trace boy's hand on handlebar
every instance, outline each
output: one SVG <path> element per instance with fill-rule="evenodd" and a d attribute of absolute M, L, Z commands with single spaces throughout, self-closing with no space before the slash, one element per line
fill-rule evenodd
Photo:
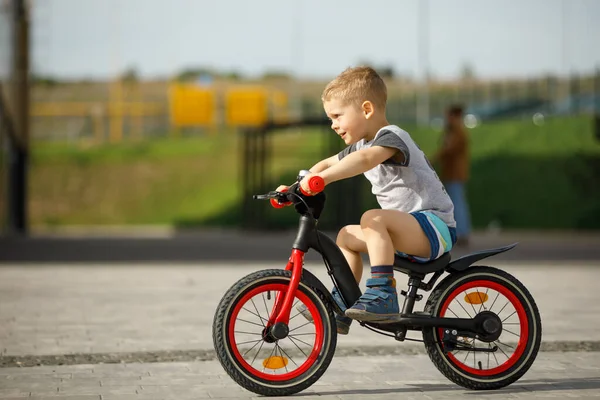
<path fill-rule="evenodd" d="M 287 192 L 289 188 L 290 187 L 285 185 L 281 185 L 277 187 L 276 191 L 279 192 Z"/>
<path fill-rule="evenodd" d="M 311 187 L 309 183 L 311 179 L 312 178 L 317 177 L 322 179 L 319 174 L 312 174 L 312 173 L 303 177 L 303 178 L 300 182 L 300 187 L 302 191 L 306 194 L 313 195 L 315 195 L 319 193 L 319 191 L 315 191 L 311 190 Z"/>

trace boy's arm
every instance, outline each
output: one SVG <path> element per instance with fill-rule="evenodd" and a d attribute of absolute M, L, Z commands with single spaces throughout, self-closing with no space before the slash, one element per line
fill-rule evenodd
<path fill-rule="evenodd" d="M 339 158 L 337 154 L 326 159 L 320 161 L 312 167 L 309 169 L 311 173 L 316 174 L 314 173 L 319 173 L 329 168 L 339 162 Z"/>
<path fill-rule="evenodd" d="M 352 152 L 319 174 L 324 180 L 326 185 L 333 182 L 355 176 L 365 172 L 371 169 L 389 159 L 397 153 L 403 154 L 397 148 L 378 146 L 368 148 Z"/>

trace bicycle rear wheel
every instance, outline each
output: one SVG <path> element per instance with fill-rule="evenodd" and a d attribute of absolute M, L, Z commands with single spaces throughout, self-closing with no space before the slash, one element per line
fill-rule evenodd
<path fill-rule="evenodd" d="M 511 275 L 501 270 L 490 267 L 472 267 L 462 272 L 452 274 L 445 279 L 434 289 L 425 306 L 425 311 L 436 317 L 463 318 L 472 318 L 482 312 L 495 314 L 501 322 L 502 329 L 499 337 L 491 339 L 482 337 L 475 338 L 458 335 L 457 339 L 461 349 L 447 351 L 443 345 L 444 328 L 423 328 L 423 336 L 427 353 L 438 370 L 452 381 L 466 388 L 484 390 L 504 387 L 516 381 L 525 374 L 535 360 L 540 347 L 542 330 L 540 314 L 533 298 L 524 285 Z M 493 350 L 497 351 L 481 351 L 481 349 Z"/>

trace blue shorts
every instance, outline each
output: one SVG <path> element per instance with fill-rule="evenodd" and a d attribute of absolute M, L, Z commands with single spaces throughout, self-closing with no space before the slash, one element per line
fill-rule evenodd
<path fill-rule="evenodd" d="M 420 263 L 428 262 L 437 259 L 445 253 L 450 251 L 456 242 L 456 229 L 448 226 L 437 216 L 430 212 L 423 211 L 411 213 L 411 215 L 415 217 L 429 240 L 431 247 L 431 254 L 429 258 L 418 257 L 397 251 L 395 252 L 400 256 L 408 258 Z"/>

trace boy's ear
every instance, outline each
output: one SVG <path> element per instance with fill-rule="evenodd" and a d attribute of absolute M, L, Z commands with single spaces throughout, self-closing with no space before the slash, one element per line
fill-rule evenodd
<path fill-rule="evenodd" d="M 368 119 L 372 116 L 374 112 L 374 108 L 373 104 L 369 101 L 363 101 L 361 108 L 362 106 L 363 115 L 364 115 L 366 119 Z"/>

